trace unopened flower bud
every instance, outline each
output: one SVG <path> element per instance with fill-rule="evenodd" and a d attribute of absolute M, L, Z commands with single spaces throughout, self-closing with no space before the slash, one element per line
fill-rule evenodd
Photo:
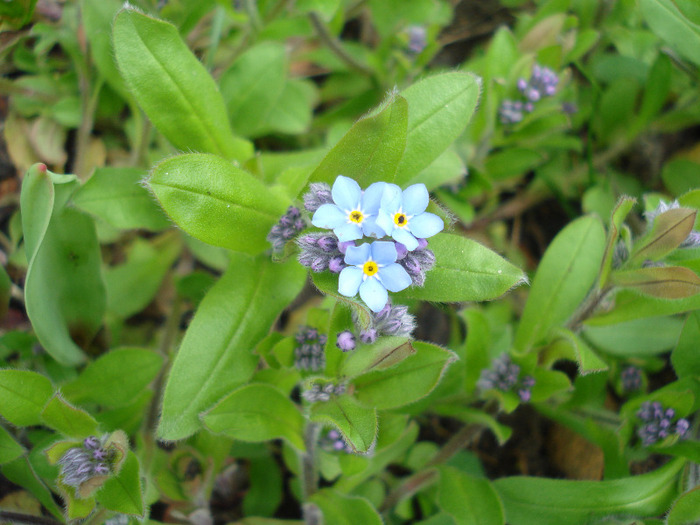
<path fill-rule="evenodd" d="M 356 347 L 356 342 L 354 334 L 347 330 L 346 331 L 340 332 L 337 336 L 336 345 L 341 351 L 346 352 L 354 350 Z"/>

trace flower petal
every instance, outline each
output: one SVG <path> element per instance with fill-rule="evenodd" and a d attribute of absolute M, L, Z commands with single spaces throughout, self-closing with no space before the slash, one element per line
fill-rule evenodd
<path fill-rule="evenodd" d="M 403 205 L 403 212 L 410 216 L 424 212 L 429 203 L 429 194 L 424 184 L 414 184 L 403 191 L 402 197 Z"/>
<path fill-rule="evenodd" d="M 379 274 L 383 285 L 391 292 L 398 292 L 405 289 L 412 284 L 412 280 L 410 276 L 402 266 L 396 263 L 393 263 L 380 269 Z"/>
<path fill-rule="evenodd" d="M 364 220 L 362 224 L 362 229 L 365 235 L 365 236 L 379 238 L 384 237 L 386 234 L 385 230 L 377 224 L 376 217 L 369 217 Z"/>
<path fill-rule="evenodd" d="M 371 256 L 374 261 L 381 265 L 387 265 L 395 262 L 397 258 L 397 251 L 394 242 L 388 241 L 376 241 L 371 244 Z"/>
<path fill-rule="evenodd" d="M 362 232 L 362 228 L 358 224 L 351 222 L 347 222 L 341 225 L 340 225 L 333 229 L 334 232 L 340 241 L 343 242 L 361 239 L 363 235 Z"/>
<path fill-rule="evenodd" d="M 355 266 L 343 268 L 339 276 L 338 290 L 340 294 L 349 297 L 354 297 L 357 293 L 362 283 L 363 275 L 363 271 Z"/>
<path fill-rule="evenodd" d="M 328 204 L 323 204 L 317 209 L 312 218 L 312 224 L 317 227 L 331 229 L 336 228 L 345 223 L 347 220 L 346 214 L 334 204 L 326 203 Z"/>
<path fill-rule="evenodd" d="M 370 243 L 365 243 L 359 246 L 349 246 L 346 251 L 345 257 L 344 259 L 345 263 L 354 266 L 359 266 L 364 264 L 370 256 Z"/>
<path fill-rule="evenodd" d="M 387 214 L 392 215 L 398 211 L 402 204 L 401 202 L 402 196 L 400 187 L 394 184 L 386 183 L 380 203 L 381 209 L 385 211 Z"/>
<path fill-rule="evenodd" d="M 434 214 L 428 212 L 424 212 L 410 219 L 410 227 L 411 231 L 416 237 L 423 238 L 428 238 L 438 233 L 443 230 L 444 224 L 441 218 Z"/>
<path fill-rule="evenodd" d="M 390 235 L 394 228 L 395 227 L 392 219 L 388 212 L 384 208 L 380 208 L 377 215 L 376 221 L 376 225 L 380 227 L 383 231 L 385 235 Z"/>
<path fill-rule="evenodd" d="M 362 196 L 362 211 L 367 215 L 375 215 L 379 209 L 382 196 L 383 196 L 384 190 L 386 183 L 382 182 L 375 182 L 368 187 L 364 192 Z"/>
<path fill-rule="evenodd" d="M 418 246 L 418 242 L 415 237 L 411 233 L 404 229 L 400 228 L 395 228 L 392 233 L 392 237 L 398 242 L 406 246 L 407 250 L 411 251 L 415 250 Z"/>
<path fill-rule="evenodd" d="M 339 175 L 333 185 L 331 193 L 335 204 L 344 211 L 356 209 L 360 203 L 362 194 L 359 184 L 354 180 L 344 176 Z"/>
<path fill-rule="evenodd" d="M 375 278 L 368 278 L 359 287 L 360 296 L 367 306 L 375 313 L 381 311 L 388 301 L 388 294 L 386 288 Z"/>

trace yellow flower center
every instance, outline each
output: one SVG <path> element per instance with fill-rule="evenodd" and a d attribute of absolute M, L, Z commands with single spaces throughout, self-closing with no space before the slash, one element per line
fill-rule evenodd
<path fill-rule="evenodd" d="M 378 272 L 379 268 L 376 262 L 372 261 L 373 260 L 369 260 L 365 262 L 363 266 L 363 270 L 364 274 L 370 277 L 374 275 Z"/>
<path fill-rule="evenodd" d="M 354 210 L 349 213 L 348 218 L 350 221 L 359 224 L 363 222 L 364 216 L 362 212 L 358 210 Z"/>
<path fill-rule="evenodd" d="M 408 218 L 405 214 L 401 212 L 397 212 L 394 216 L 394 222 L 397 227 L 401 227 L 401 228 L 405 227 L 408 223 Z"/>

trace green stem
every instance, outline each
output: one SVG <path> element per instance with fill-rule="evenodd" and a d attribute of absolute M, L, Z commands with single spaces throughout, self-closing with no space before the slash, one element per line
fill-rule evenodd
<path fill-rule="evenodd" d="M 34 516 L 16 512 L 0 510 L 0 522 L 5 521 L 12 523 L 36 525 L 60 525 L 60 522 L 51 518 L 36 516 Z"/>
<path fill-rule="evenodd" d="M 309 18 L 319 37 L 326 46 L 339 58 L 354 70 L 365 75 L 371 76 L 375 73 L 370 68 L 356 59 L 345 50 L 340 42 L 331 35 L 327 28 L 316 12 L 309 12 Z"/>
<path fill-rule="evenodd" d="M 308 422 L 305 429 L 304 440 L 306 451 L 299 454 L 301 475 L 303 500 L 306 502 L 310 496 L 317 492 L 319 479 L 316 461 L 316 447 L 320 430 L 320 426 L 315 423 Z"/>
<path fill-rule="evenodd" d="M 87 155 L 90 145 L 90 140 L 94 122 L 94 116 L 97 105 L 99 93 L 102 87 L 104 80 L 100 77 L 91 91 L 90 86 L 90 82 L 87 73 L 82 73 L 79 78 L 80 92 L 82 93 L 81 100 L 82 117 L 80 125 L 77 131 L 75 163 L 73 172 L 83 181 L 88 177 Z"/>

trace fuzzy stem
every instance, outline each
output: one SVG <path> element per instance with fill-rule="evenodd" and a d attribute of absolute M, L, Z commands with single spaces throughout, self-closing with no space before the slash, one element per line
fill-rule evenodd
<path fill-rule="evenodd" d="M 307 451 L 299 454 L 300 461 L 303 498 L 305 502 L 317 491 L 319 479 L 316 462 L 316 445 L 320 430 L 320 426 L 314 423 L 308 422 L 305 429 L 304 438 L 304 443 Z"/>
<path fill-rule="evenodd" d="M 372 76 L 374 72 L 367 66 L 358 61 L 343 48 L 340 42 L 331 35 L 326 26 L 317 14 L 313 11 L 309 13 L 309 18 L 319 37 L 323 42 L 333 53 L 350 67 L 355 70 L 365 75 Z"/>
<path fill-rule="evenodd" d="M 60 522 L 51 518 L 38 516 L 34 516 L 16 512 L 0 510 L 0 521 L 7 521 L 11 523 L 15 523 L 35 525 L 60 525 Z"/>

